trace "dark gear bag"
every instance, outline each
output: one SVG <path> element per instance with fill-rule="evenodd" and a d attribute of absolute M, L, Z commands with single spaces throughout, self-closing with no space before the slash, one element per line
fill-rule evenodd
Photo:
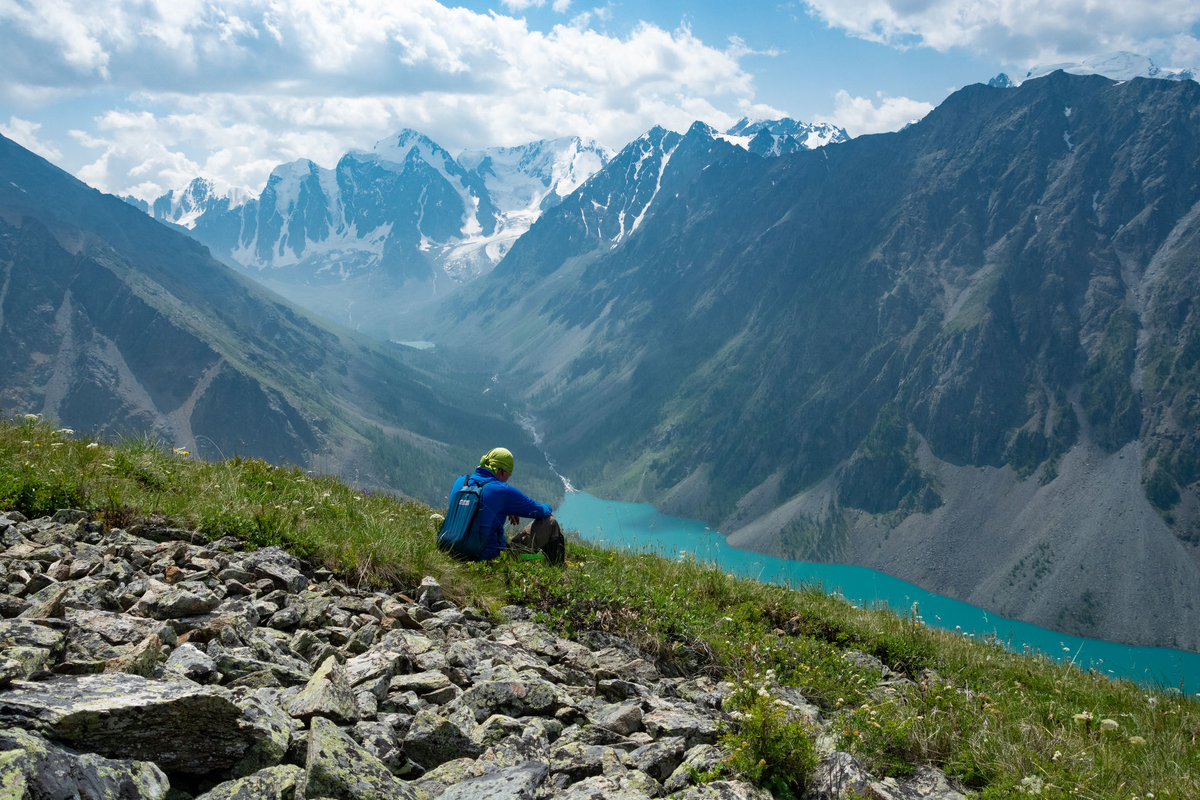
<path fill-rule="evenodd" d="M 443 521 L 437 537 L 437 544 L 440 549 L 460 559 L 471 561 L 479 561 L 486 544 L 486 535 L 481 529 L 479 510 L 481 499 L 481 488 L 491 481 L 474 483 L 474 476 L 466 476 L 463 486 L 451 499 L 446 517 Z"/>

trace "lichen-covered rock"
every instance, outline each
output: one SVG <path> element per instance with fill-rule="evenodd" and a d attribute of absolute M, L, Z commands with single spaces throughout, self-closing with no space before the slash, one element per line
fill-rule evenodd
<path fill-rule="evenodd" d="M 749 784 L 741 781 L 718 781 L 690 787 L 672 796 L 673 800 L 773 800 L 772 795 L 766 790 L 756 788 Z"/>
<path fill-rule="evenodd" d="M 683 737 L 690 746 L 715 743 L 718 731 L 715 720 L 697 713 L 693 713 L 679 708 L 663 707 L 644 715 L 643 722 L 646 730 L 655 738 L 674 737 Z"/>
<path fill-rule="evenodd" d="M 554 800 L 648 800 L 649 795 L 633 787 L 622 788 L 619 778 L 606 775 L 598 775 L 575 783 L 564 790 L 553 794 Z"/>
<path fill-rule="evenodd" d="M 163 644 L 157 635 L 151 634 L 139 644 L 131 648 L 125 653 L 109 659 L 105 665 L 104 672 L 122 672 L 147 678 L 153 677 L 158 663 L 158 659 Z"/>
<path fill-rule="evenodd" d="M 330 656 L 312 676 L 304 688 L 289 705 L 288 713 L 297 718 L 307 719 L 317 715 L 348 723 L 359 720 L 359 713 L 353 692 L 342 667 L 334 656 Z"/>
<path fill-rule="evenodd" d="M 245 776 L 265 768 L 280 764 L 285 759 L 292 737 L 293 719 L 273 702 L 264 699 L 256 693 L 239 690 L 234 701 L 243 714 L 238 721 L 239 727 L 246 735 L 250 743 L 241 759 L 233 766 L 232 771 L 235 777 Z"/>
<path fill-rule="evenodd" d="M 67 800 L 71 798 L 89 798 L 121 800 L 162 800 L 170 787 L 166 775 L 152 763 L 129 760 L 113 760 L 90 754 L 79 754 L 51 743 L 41 737 L 19 729 L 0 730 L 0 765 L 0 797 L 19 799 L 27 797 L 37 800 Z"/>
<path fill-rule="evenodd" d="M 668 737 L 640 747 L 625 755 L 622 760 L 625 765 L 649 775 L 659 781 L 666 781 L 683 761 L 685 753 L 685 741 L 679 737 Z"/>
<path fill-rule="evenodd" d="M 835 751 L 827 754 L 820 759 L 810 781 L 805 797 L 809 800 L 836 800 L 850 793 L 861 795 L 865 793 L 871 781 L 871 775 L 863 769 L 852 754 L 842 751 Z"/>
<path fill-rule="evenodd" d="M 552 716 L 561 709 L 571 707 L 572 701 L 560 688 L 547 682 L 523 680 L 519 681 L 490 681 L 478 683 L 466 691 L 459 700 L 462 706 L 471 710 L 477 722 L 481 722 L 495 713 L 513 717 L 532 716 Z"/>
<path fill-rule="evenodd" d="M 602 709 L 590 716 L 593 724 L 613 731 L 621 735 L 626 736 L 642 729 L 643 712 L 640 703 L 631 702 L 620 704 L 615 704 Z"/>
<path fill-rule="evenodd" d="M 305 770 L 295 766 L 285 765 L 264 769 L 246 777 L 222 783 L 196 798 L 196 800 L 293 800 L 298 786 L 305 775 Z"/>
<path fill-rule="evenodd" d="M 415 788 L 393 776 L 386 766 L 360 746 L 331 722 L 321 717 L 314 717 L 310 728 L 304 796 L 310 798 L 333 798 L 337 800 L 420 800 L 421 796 Z"/>
<path fill-rule="evenodd" d="M 173 650 L 167 660 L 166 665 L 167 671 L 177 674 L 190 680 L 202 684 L 216 683 L 220 676 L 215 663 L 207 654 L 189 643 L 184 643 Z"/>
<path fill-rule="evenodd" d="M 473 739 L 485 747 L 498 744 L 511 736 L 520 736 L 526 727 L 523 722 L 514 718 L 497 714 L 490 717 L 481 724 L 472 735 Z"/>
<path fill-rule="evenodd" d="M 171 587 L 146 602 L 146 611 L 149 616 L 159 620 L 176 619 L 206 614 L 216 608 L 220 603 L 220 599 L 200 583 L 187 583 Z"/>
<path fill-rule="evenodd" d="M 228 768 L 240 760 L 249 746 L 248 733 L 237 725 L 242 713 L 226 692 L 217 688 L 148 680 L 121 672 L 101 675 L 59 678 L 41 683 L 14 682 L 9 690 L 0 693 L 0 726 L 33 729 L 74 748 L 111 757 L 151 761 L 168 771 L 199 773 Z"/>
<path fill-rule="evenodd" d="M 294 593 L 304 590 L 308 584 L 307 578 L 296 569 L 285 564 L 263 561 L 254 568 L 254 573 L 257 578 L 270 580 L 276 588 Z"/>
<path fill-rule="evenodd" d="M 404 739 L 404 747 L 410 758 L 428 770 L 459 757 L 477 758 L 485 748 L 473 739 L 457 725 L 431 710 L 422 710 L 415 717 Z"/>
<path fill-rule="evenodd" d="M 381 722 L 364 721 L 356 724 L 351 733 L 352 738 L 382 763 L 395 775 L 402 777 L 412 772 L 408 756 L 395 730 L 391 725 Z"/>
<path fill-rule="evenodd" d="M 34 648 L 48 651 L 51 657 L 55 657 L 62 652 L 65 645 L 65 631 L 67 626 L 63 624 L 53 625 L 49 620 L 39 621 L 20 619 L 0 619 L 0 652 L 16 647 Z"/>
<path fill-rule="evenodd" d="M 550 767 L 552 772 L 565 774 L 575 781 L 602 773 L 606 754 L 617 755 L 613 748 L 601 745 L 590 745 L 579 742 L 568 742 L 555 745 L 550 754 Z"/>
<path fill-rule="evenodd" d="M 715 745 L 701 744 L 686 751 L 683 761 L 663 783 L 664 790 L 669 793 L 677 791 L 693 783 L 692 777 L 694 773 L 704 773 L 711 772 L 723 761 L 721 751 Z"/>
<path fill-rule="evenodd" d="M 449 787 L 441 796 L 441 800 L 478 800 L 484 798 L 491 800 L 533 800 L 538 789 L 548 775 L 548 767 L 545 763 L 527 762 L 500 771 L 465 780 Z"/>
<path fill-rule="evenodd" d="M 966 797 L 951 786 L 943 773 L 934 768 L 924 767 L 917 769 L 911 777 L 905 779 L 887 778 L 870 784 L 866 794 L 876 800 L 966 800 Z"/>

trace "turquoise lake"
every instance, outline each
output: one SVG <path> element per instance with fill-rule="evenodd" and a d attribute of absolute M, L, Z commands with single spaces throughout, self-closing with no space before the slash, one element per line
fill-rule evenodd
<path fill-rule="evenodd" d="M 654 551 L 672 558 L 687 553 L 737 575 L 784 585 L 818 585 L 862 607 L 884 606 L 907 614 L 915 601 L 926 624 L 982 639 L 994 637 L 1015 651 L 1039 651 L 1051 657 L 1143 683 L 1181 688 L 1186 692 L 1200 692 L 1200 654 L 1166 648 L 1134 647 L 1072 636 L 994 615 L 974 606 L 928 592 L 915 585 L 863 567 L 783 560 L 727 546 L 723 537 L 698 521 L 662 515 L 650 505 L 603 500 L 581 492 L 569 492 L 555 514 L 565 528 L 576 528 L 585 539 L 610 546 Z"/>

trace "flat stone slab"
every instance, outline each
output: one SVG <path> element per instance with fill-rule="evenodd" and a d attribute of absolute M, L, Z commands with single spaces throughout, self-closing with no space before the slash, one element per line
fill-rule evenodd
<path fill-rule="evenodd" d="M 534 800 L 538 788 L 548 775 L 549 770 L 546 764 L 531 761 L 494 773 L 466 780 L 450 787 L 441 796 L 441 800 L 476 800 L 480 798 L 491 800 Z"/>
<path fill-rule="evenodd" d="M 32 729 L 76 749 L 116 758 L 152 761 L 167 771 L 199 773 L 232 767 L 246 752 L 252 733 L 238 725 L 242 712 L 224 690 L 179 683 L 154 681 L 122 672 L 74 677 L 64 677 L 44 682 L 14 682 L 8 690 L 0 692 L 0 726 Z"/>

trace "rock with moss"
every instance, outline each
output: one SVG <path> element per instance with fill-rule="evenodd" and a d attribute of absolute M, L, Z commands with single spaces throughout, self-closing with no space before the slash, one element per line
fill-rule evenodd
<path fill-rule="evenodd" d="M 674 800 L 773 800 L 772 794 L 764 789 L 757 788 L 746 782 L 734 780 L 735 781 L 717 781 L 691 787 L 679 792 L 672 796 Z"/>
<path fill-rule="evenodd" d="M 506 769 L 465 780 L 449 787 L 441 796 L 441 800 L 474 800 L 478 798 L 487 798 L 491 800 L 533 800 L 549 772 L 548 767 L 545 763 L 527 762 Z"/>
<path fill-rule="evenodd" d="M 482 754 L 485 748 L 450 720 L 431 710 L 422 710 L 415 717 L 404 740 L 404 748 L 411 758 L 426 769 L 431 769 L 453 759 L 465 756 L 475 758 Z"/>
<path fill-rule="evenodd" d="M 308 798 L 333 798 L 337 800 L 422 800 L 423 794 L 409 784 L 394 777 L 387 767 L 363 748 L 333 723 L 321 717 L 314 717 L 310 728 L 304 794 Z"/>
<path fill-rule="evenodd" d="M 47 741 L 40 736 L 18 729 L 0 730 L 0 797 L 19 799 L 26 797 L 40 799 L 94 798 L 98 800 L 164 800 L 170 784 L 165 774 L 153 763 L 123 759 L 114 760 L 91 754 L 80 754 Z"/>
<path fill-rule="evenodd" d="M 572 701 L 559 687 L 544 681 L 520 680 L 516 681 L 490 681 L 476 684 L 465 692 L 460 699 L 462 706 L 471 710 L 477 722 L 482 722 L 495 713 L 514 717 L 533 716 L 553 716 L 560 710 L 572 706 Z"/>
<path fill-rule="evenodd" d="M 663 783 L 664 790 L 669 793 L 677 791 L 694 783 L 695 776 L 714 772 L 723 760 L 721 752 L 715 745 L 700 744 L 690 749 L 685 753 L 683 761 L 670 775 Z"/>
<path fill-rule="evenodd" d="M 246 777 L 222 783 L 196 798 L 196 800 L 294 800 L 297 786 L 301 784 L 306 771 L 296 766 L 284 765 L 261 770 Z"/>
<path fill-rule="evenodd" d="M 301 719 L 308 719 L 317 715 L 348 723 L 358 721 L 359 714 L 354 695 L 344 670 L 335 656 L 329 656 L 312 676 L 304 688 L 289 705 L 288 712 L 291 716 Z"/>
<path fill-rule="evenodd" d="M 98 753 L 109 757 L 153 761 L 168 771 L 203 773 L 231 767 L 244 756 L 253 734 L 238 727 L 242 712 L 226 692 L 218 688 L 154 681 L 123 673 L 61 678 L 39 683 L 15 682 L 9 690 L 0 693 L 0 725 L 33 729 L 80 750 Z"/>

